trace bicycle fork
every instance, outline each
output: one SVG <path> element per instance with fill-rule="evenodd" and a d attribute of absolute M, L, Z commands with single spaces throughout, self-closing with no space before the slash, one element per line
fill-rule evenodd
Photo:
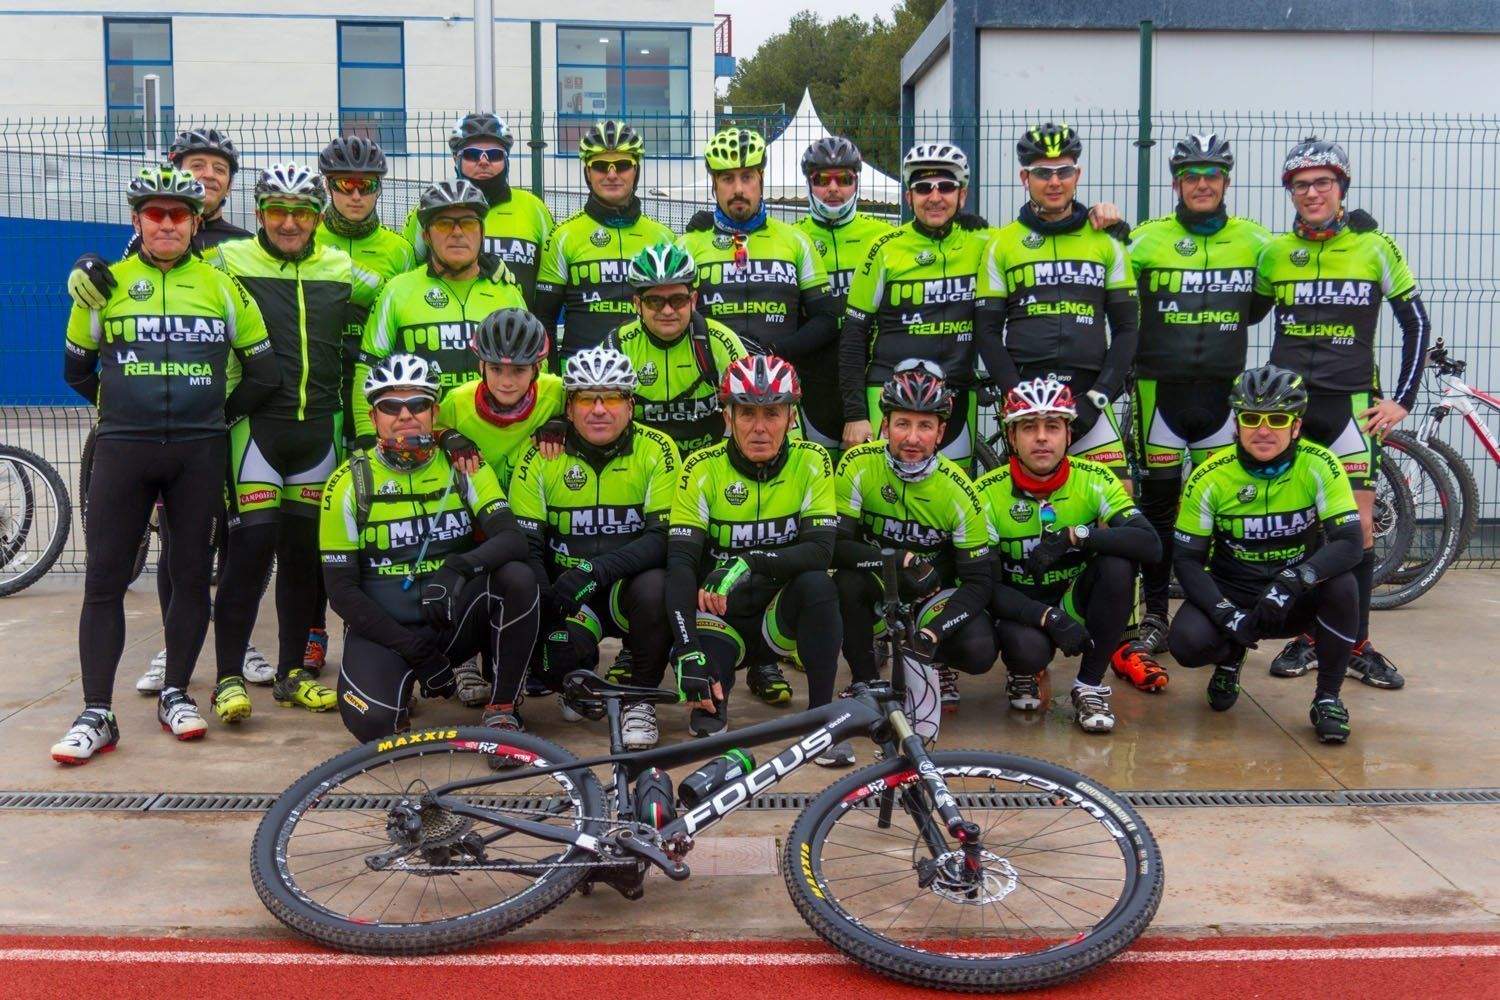
<path fill-rule="evenodd" d="M 931 811 L 936 811 L 949 835 L 958 841 L 964 856 L 964 876 L 966 882 L 978 883 L 983 873 L 983 851 L 980 826 L 962 817 L 954 797 L 927 753 L 922 738 L 913 731 L 903 712 L 897 709 L 890 712 L 888 720 L 903 752 L 914 764 L 920 783 L 911 793 L 917 804 L 903 803 L 935 860 L 951 852 L 948 843 L 931 821 Z M 894 804 L 895 789 L 888 789 L 882 793 L 879 810 L 879 827 L 888 827 Z M 929 865 L 919 881 L 924 888 L 937 876 L 936 865 Z"/>

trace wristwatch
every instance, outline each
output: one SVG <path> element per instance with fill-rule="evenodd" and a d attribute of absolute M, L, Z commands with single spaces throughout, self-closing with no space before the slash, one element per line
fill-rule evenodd
<path fill-rule="evenodd" d="M 1318 582 L 1318 578 L 1315 570 L 1306 562 L 1295 567 L 1295 572 L 1298 578 L 1304 587 L 1310 588 L 1316 586 Z"/>
<path fill-rule="evenodd" d="M 1079 547 L 1083 547 L 1091 535 L 1091 529 L 1088 525 L 1084 524 L 1075 526 L 1070 529 L 1073 537 L 1074 544 Z"/>

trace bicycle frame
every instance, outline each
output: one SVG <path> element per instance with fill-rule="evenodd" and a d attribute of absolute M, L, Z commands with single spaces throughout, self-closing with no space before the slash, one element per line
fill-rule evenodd
<path fill-rule="evenodd" d="M 1442 372 L 1437 376 L 1442 388 L 1441 398 L 1432 408 L 1417 434 L 1418 441 L 1425 445 L 1434 438 L 1443 419 L 1450 414 L 1459 414 L 1479 438 L 1485 450 L 1496 464 L 1500 466 L 1500 445 L 1478 412 L 1481 405 L 1500 413 L 1500 399 L 1465 383 L 1458 375 L 1450 372 Z"/>

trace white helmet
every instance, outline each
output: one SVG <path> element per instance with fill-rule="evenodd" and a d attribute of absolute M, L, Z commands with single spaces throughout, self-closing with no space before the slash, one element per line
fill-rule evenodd
<path fill-rule="evenodd" d="M 328 197 L 323 178 L 311 169 L 294 162 L 274 163 L 262 172 L 254 187 L 254 195 L 257 205 L 269 198 L 280 198 L 289 200 L 312 202 L 320 212 L 327 206 Z"/>
<path fill-rule="evenodd" d="M 373 403 L 376 397 L 388 389 L 397 387 L 415 390 L 436 400 L 440 390 L 436 364 L 418 356 L 410 354 L 392 354 L 370 369 L 363 385 L 363 392 L 367 402 Z"/>
<path fill-rule="evenodd" d="M 945 172 L 961 185 L 967 185 L 969 174 L 968 156 L 956 145 L 946 142 L 918 142 L 906 153 L 901 166 L 901 178 L 903 186 L 909 186 L 915 173 L 929 170 Z"/>
<path fill-rule="evenodd" d="M 632 363 L 627 356 L 615 349 L 605 346 L 598 346 L 573 355 L 566 362 L 563 375 L 564 388 L 568 392 L 591 390 L 611 390 L 635 394 L 638 382 Z"/>
<path fill-rule="evenodd" d="M 1077 407 L 1072 393 L 1069 387 L 1055 379 L 1038 377 L 1018 384 L 1006 396 L 1004 410 L 1004 423 L 1008 425 L 1030 417 L 1052 415 L 1063 416 L 1070 422 L 1077 417 Z"/>

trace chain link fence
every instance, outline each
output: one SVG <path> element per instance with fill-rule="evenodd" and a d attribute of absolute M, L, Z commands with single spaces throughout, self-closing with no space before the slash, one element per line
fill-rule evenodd
<path fill-rule="evenodd" d="M 1470 381 L 1491 391 L 1500 386 L 1500 362 L 1492 335 L 1497 297 L 1497 194 L 1500 190 L 1500 119 L 1458 115 L 1270 113 L 1226 112 L 1216 116 L 1154 111 L 1149 174 L 1143 183 L 1138 171 L 1139 115 L 1134 111 L 1034 109 L 987 114 L 974 122 L 922 115 L 904 125 L 898 116 L 823 116 L 826 130 L 855 138 L 881 175 L 864 207 L 896 219 L 894 180 L 907 141 L 969 135 L 976 152 L 973 208 L 999 224 L 1014 217 L 1022 200 L 1013 143 L 1025 127 L 1045 119 L 1070 122 L 1085 138 L 1081 200 L 1115 202 L 1133 222 L 1144 191 L 1151 215 L 1169 212 L 1174 202 L 1166 159 L 1175 138 L 1188 132 L 1217 131 L 1230 137 L 1237 158 L 1229 209 L 1281 232 L 1292 216 L 1279 182 L 1280 161 L 1288 148 L 1309 133 L 1339 140 L 1352 156 L 1354 177 L 1349 204 L 1369 211 L 1403 247 L 1428 303 L 1434 330 L 1469 367 Z M 116 256 L 129 234 L 123 186 L 144 161 L 142 152 L 111 150 L 108 123 L 103 118 L 0 121 L 0 423 L 0 438 L 46 456 L 76 491 L 80 446 L 93 417 L 61 383 L 61 337 L 69 305 L 63 283 L 70 263 L 84 249 Z M 226 219 L 253 229 L 251 179 L 260 167 L 290 159 L 308 163 L 340 128 L 337 115 L 280 115 L 202 119 L 177 113 L 175 128 L 212 124 L 231 135 L 243 153 L 242 170 L 224 206 Z M 581 209 L 587 193 L 575 143 L 585 123 L 573 118 L 501 113 L 516 135 L 510 166 L 511 183 L 540 193 L 560 221 Z M 672 129 L 671 150 L 700 149 L 715 129 L 731 122 L 764 131 L 772 144 L 767 180 L 772 213 L 793 221 L 806 211 L 797 165 L 805 145 L 822 134 L 815 123 L 779 116 L 705 117 L 638 124 L 650 136 Z M 404 121 L 381 126 L 404 129 L 405 152 L 390 155 L 391 170 L 379 197 L 381 220 L 397 229 L 424 186 L 453 172 L 447 133 L 460 112 L 405 113 Z M 694 213 L 711 205 L 707 177 L 698 156 L 648 156 L 638 186 L 645 211 L 680 232 Z M 1471 564 L 1500 562 L 1500 474 L 1462 423 L 1450 421 L 1443 432 L 1472 463 L 1482 490 L 1481 529 L 1466 555 Z M 1399 334 L 1388 313 L 1382 320 L 1379 357 L 1385 372 L 1399 363 Z M 82 532 L 75 530 L 57 568 L 82 569 Z M 1269 321 L 1252 333 L 1252 363 L 1264 359 L 1269 348 Z"/>

